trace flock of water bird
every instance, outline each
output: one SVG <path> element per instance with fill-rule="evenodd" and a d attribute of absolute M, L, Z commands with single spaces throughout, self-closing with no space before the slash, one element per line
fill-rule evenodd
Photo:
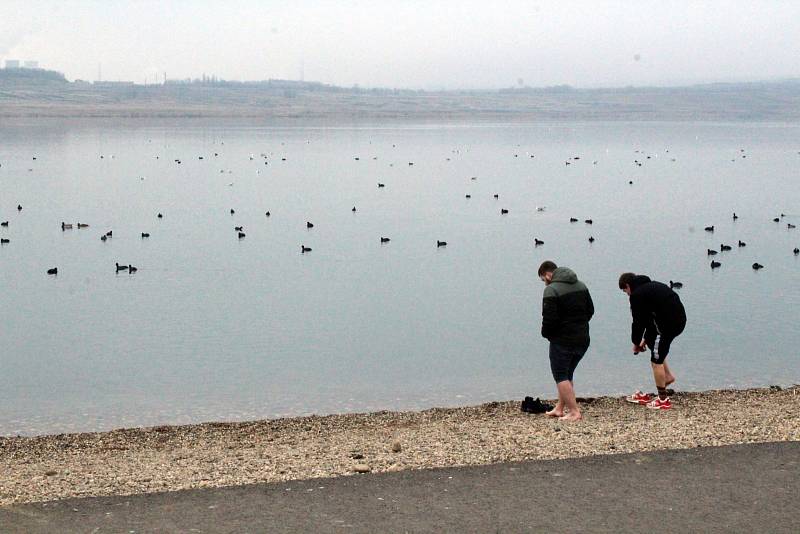
<path fill-rule="evenodd" d="M 131 275 L 137 272 L 138 268 L 130 264 L 122 264 L 115 262 L 115 273 L 126 272 Z M 85 229 L 89 227 L 88 223 L 79 222 L 75 223 L 68 223 L 61 221 L 61 232 L 76 228 Z M 712 249 L 707 249 L 707 256 L 712 257 L 732 250 L 734 246 L 721 243 L 719 251 Z M 244 239 L 246 234 L 242 225 L 233 227 L 238 239 Z M 713 257 L 710 263 L 711 270 L 722 267 L 722 262 Z M 101 235 L 100 239 L 105 242 L 113 237 L 113 231 L 109 230 Z M 313 251 L 308 245 L 300 244 L 300 252 L 304 254 Z M 58 275 L 58 266 L 46 269 L 47 275 Z M 544 246 L 544 240 L 534 237 L 533 242 L 534 247 Z M 669 280 L 670 287 L 678 289 L 682 287 L 683 283 Z M 752 269 L 759 270 L 765 268 L 760 262 L 752 263 Z M 441 240 L 436 240 L 436 248 L 445 247 L 448 242 Z M 779 224 L 787 215 L 782 213 L 772 221 Z M 580 156 L 575 156 L 565 161 L 566 165 L 570 165 L 574 161 L 580 160 Z M 715 225 L 704 227 L 705 232 L 711 233 L 715 232 Z M 390 237 L 380 236 L 380 243 L 385 244 L 391 241 Z M 5 245 L 11 242 L 9 238 L 0 238 L 0 245 Z M 500 207 L 500 215 L 509 215 L 509 209 Z M 0 222 L 0 227 L 5 228 L 9 227 L 9 220 Z M 310 221 L 306 221 L 306 229 L 314 229 L 314 224 Z M 141 238 L 146 239 L 150 237 L 150 232 L 141 232 Z M 746 243 L 738 239 L 737 248 L 746 247 Z M 586 225 L 593 225 L 593 219 L 588 218 L 583 221 Z M 576 223 L 580 220 L 575 217 L 569 217 L 569 223 Z M 795 256 L 800 255 L 800 248 L 796 247 L 792 250 Z M 640 168 L 643 162 L 636 158 L 633 163 Z M 790 230 L 796 228 L 795 224 L 787 223 L 786 228 Z M 740 217 L 734 212 L 731 217 L 735 223 Z M 545 211 L 546 207 L 540 206 L 535 209 L 540 212 Z M 588 239 L 589 243 L 595 243 L 595 238 L 590 235 Z M 385 183 L 377 182 L 378 188 L 385 188 Z M 183 162 L 177 157 L 173 162 L 179 165 Z M 155 217 L 162 220 L 163 214 L 158 212 Z M 493 199 L 499 199 L 499 193 L 493 193 Z M 22 205 L 17 204 L 17 211 L 22 212 Z M 266 211 L 265 216 L 270 217 L 272 212 Z M 230 208 L 230 214 L 234 216 L 235 210 Z M 470 199 L 472 194 L 465 194 L 466 199 Z M 261 154 L 266 163 L 266 154 Z M 356 212 L 357 208 L 353 206 L 351 211 Z M 408 162 L 408 166 L 413 166 L 414 162 Z M 251 154 L 250 161 L 256 158 Z M 359 156 L 355 158 L 356 162 L 360 160 Z M 629 180 L 629 185 L 633 185 L 633 181 Z M 478 180 L 474 175 L 471 180 Z M 203 160 L 203 155 L 197 158 Z M 287 161 L 284 156 L 281 161 Z M 740 156 L 745 159 L 746 154 Z M 518 158 L 518 153 L 513 155 Z M 675 162 L 675 157 L 670 159 Z M 597 165 L 597 160 L 592 163 Z M 220 155 L 215 152 L 214 156 Z M 647 155 L 648 160 L 652 157 Z M 33 160 L 37 159 L 34 155 Z"/>
<path fill-rule="evenodd" d="M 727 245 L 721 242 L 719 251 L 712 249 L 707 249 L 707 254 L 709 257 L 732 250 L 732 245 Z M 712 258 L 710 265 L 711 269 L 716 269 L 721 267 L 722 263 Z M 752 264 L 752 269 L 759 270 L 765 267 L 757 261 Z M 774 223 L 779 223 L 786 215 L 781 212 L 780 217 L 776 217 L 772 219 Z M 715 231 L 715 225 L 704 227 L 705 232 L 712 233 Z M 741 248 L 746 247 L 747 244 L 742 240 L 738 240 L 737 248 Z M 795 256 L 800 255 L 800 248 L 796 247 L 792 251 Z M 796 225 L 787 222 L 787 229 L 791 230 L 796 228 Z M 737 221 L 740 217 L 733 211 L 732 218 L 733 221 Z"/>

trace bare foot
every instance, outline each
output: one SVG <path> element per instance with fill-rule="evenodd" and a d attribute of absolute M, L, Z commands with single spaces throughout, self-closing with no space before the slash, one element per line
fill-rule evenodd
<path fill-rule="evenodd" d="M 555 409 L 545 412 L 545 416 L 546 415 L 550 417 L 556 417 L 560 418 L 564 415 L 563 411 L 557 408 L 553 408 Z"/>
<path fill-rule="evenodd" d="M 580 421 L 582 418 L 581 414 L 577 412 L 571 412 L 558 418 L 560 419 L 558 420 L 565 421 Z"/>

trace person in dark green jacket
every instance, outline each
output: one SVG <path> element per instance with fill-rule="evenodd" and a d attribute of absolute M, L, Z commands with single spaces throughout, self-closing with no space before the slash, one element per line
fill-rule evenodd
<path fill-rule="evenodd" d="M 557 386 L 559 399 L 555 407 L 545 414 L 569 421 L 581 420 L 581 413 L 576 401 L 573 384 L 574 371 L 588 349 L 590 343 L 589 322 L 594 313 L 594 306 L 588 289 L 577 277 L 571 269 L 557 266 L 554 262 L 548 260 L 542 263 L 538 271 L 539 278 L 546 284 L 543 295 L 541 335 L 550 341 L 549 355 L 552 374 Z"/>

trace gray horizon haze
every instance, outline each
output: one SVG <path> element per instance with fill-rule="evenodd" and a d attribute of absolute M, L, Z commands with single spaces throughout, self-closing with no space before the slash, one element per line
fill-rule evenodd
<path fill-rule="evenodd" d="M 498 3 L 444 0 L 435 2 L 281 1 L 237 0 L 225 3 L 202 1 L 153 2 L 69 0 L 4 0 L 0 6 L 0 60 L 37 60 L 41 67 L 62 72 L 70 79 L 147 82 L 212 76 L 228 80 L 301 79 L 348 87 L 352 86 L 421 89 L 491 89 L 520 86 L 572 85 L 578 87 L 613 87 L 767 80 L 800 77 L 800 59 L 794 45 L 800 32 L 800 3 L 784 1 L 675 1 L 601 2 L 509 1 Z"/>

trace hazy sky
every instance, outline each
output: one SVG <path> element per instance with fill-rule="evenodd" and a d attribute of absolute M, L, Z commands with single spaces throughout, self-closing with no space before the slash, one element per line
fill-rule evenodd
<path fill-rule="evenodd" d="M 152 81 L 166 72 L 169 78 L 200 77 L 203 73 L 233 80 L 301 79 L 348 86 L 438 89 L 510 87 L 522 83 L 532 86 L 567 84 L 583 87 L 598 86 L 655 85 L 800 77 L 800 1 L 671 1 L 667 0 L 593 1 L 507 1 L 431 0 L 387 2 L 379 1 L 306 1 L 234 0 L 228 1 L 0 0 L 0 59 L 38 60 L 41 66 L 63 72 L 70 79 L 97 79 L 100 64 L 104 80 Z"/>

